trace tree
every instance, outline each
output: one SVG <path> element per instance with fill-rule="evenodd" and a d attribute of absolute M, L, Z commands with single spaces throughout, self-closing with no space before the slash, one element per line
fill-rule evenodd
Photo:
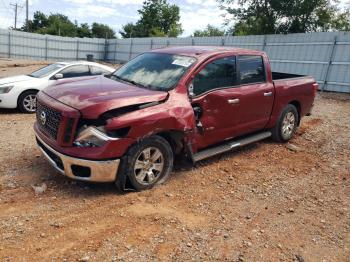
<path fill-rule="evenodd" d="M 335 19 L 333 19 L 331 27 L 337 30 L 342 31 L 350 31 L 350 10 L 348 9 L 347 9 L 343 12 L 338 13 Z"/>
<path fill-rule="evenodd" d="M 115 34 L 114 30 L 107 25 L 97 23 L 93 23 L 91 28 L 87 23 L 84 23 L 79 26 L 77 21 L 73 22 L 65 15 L 57 13 L 58 14 L 51 14 L 48 16 L 43 13 L 37 10 L 34 14 L 33 20 L 29 20 L 28 23 L 23 25 L 21 29 L 23 31 L 27 31 L 27 26 L 28 24 L 28 31 L 30 32 L 42 34 L 56 35 L 74 37 L 88 37 L 105 38 L 106 36 L 109 38 L 115 38 Z"/>
<path fill-rule="evenodd" d="M 90 27 L 87 23 L 82 23 L 79 27 L 76 21 L 75 25 L 76 23 L 77 33 L 77 37 L 86 37 L 90 38 L 92 37 L 92 33 Z"/>
<path fill-rule="evenodd" d="M 45 34 L 56 35 L 74 37 L 77 35 L 76 28 L 75 24 L 70 21 L 68 17 L 62 14 L 50 14 L 47 19 L 47 26 L 42 27 L 37 30 L 36 33 Z"/>
<path fill-rule="evenodd" d="M 231 14 L 236 21 L 234 28 L 235 35 L 262 34 L 289 33 L 300 33 L 320 31 L 328 31 L 338 29 L 339 27 L 344 28 L 349 24 L 349 20 L 346 20 L 346 14 L 341 13 L 337 6 L 338 0 L 249 0 L 218 0 L 222 8 L 226 9 L 227 13 Z M 238 7 L 234 6 L 238 3 Z"/>
<path fill-rule="evenodd" d="M 112 29 L 107 25 L 98 23 L 94 23 L 93 22 L 91 31 L 92 33 L 92 37 L 99 38 L 116 38 L 114 30 Z"/>
<path fill-rule="evenodd" d="M 225 33 L 225 31 L 218 28 L 212 25 L 208 24 L 206 28 L 203 30 L 198 30 L 194 31 L 193 36 L 196 37 L 213 36 L 223 36 Z"/>
<path fill-rule="evenodd" d="M 181 24 L 179 23 L 180 17 L 180 11 L 178 6 L 169 4 L 166 0 L 146 0 L 143 4 L 143 8 L 137 11 L 141 17 L 136 23 L 129 23 L 125 24 L 120 32 L 123 38 L 138 37 L 163 36 L 175 37 L 181 34 L 183 31 Z"/>
<path fill-rule="evenodd" d="M 43 13 L 39 11 L 37 11 L 34 13 L 33 20 L 28 20 L 28 24 L 26 23 L 22 26 L 20 30 L 23 31 L 27 30 L 28 32 L 35 32 L 40 29 L 46 27 L 48 24 L 48 20 L 47 16 Z M 27 29 L 28 26 L 28 30 Z"/>
<path fill-rule="evenodd" d="M 131 23 L 126 23 L 128 24 L 123 25 L 123 30 L 119 32 L 123 38 L 131 38 L 136 32 L 137 28 L 135 24 Z"/>

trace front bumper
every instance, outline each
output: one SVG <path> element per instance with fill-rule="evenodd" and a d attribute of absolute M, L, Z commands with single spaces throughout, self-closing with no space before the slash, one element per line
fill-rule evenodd
<path fill-rule="evenodd" d="M 68 156 L 60 153 L 55 150 L 46 144 L 40 137 L 36 135 L 38 145 L 44 155 L 55 169 L 61 173 L 73 179 L 85 181 L 98 182 L 114 182 L 117 177 L 117 173 L 120 163 L 120 159 L 101 161 L 94 161 L 77 158 Z"/>
<path fill-rule="evenodd" d="M 0 108 L 4 108 L 13 109 L 17 107 L 17 102 L 18 96 L 15 94 L 11 93 L 11 90 L 9 93 L 1 94 L 0 95 Z"/>

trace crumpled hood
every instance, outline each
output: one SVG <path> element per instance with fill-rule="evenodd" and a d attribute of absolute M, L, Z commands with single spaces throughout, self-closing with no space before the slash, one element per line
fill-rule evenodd
<path fill-rule="evenodd" d="M 61 102 L 80 111 L 85 118 L 97 119 L 102 114 L 110 110 L 133 105 L 152 102 L 161 101 L 167 97 L 168 93 L 161 91 L 154 91 L 142 88 L 132 85 L 112 80 L 103 76 L 94 76 L 71 80 L 60 80 L 58 84 L 49 87 L 43 90 L 44 93 Z"/>
<path fill-rule="evenodd" d="M 25 75 L 21 75 L 17 76 L 3 78 L 0 78 L 0 85 L 8 85 L 16 83 L 28 81 L 32 81 L 36 79 L 35 78 Z"/>

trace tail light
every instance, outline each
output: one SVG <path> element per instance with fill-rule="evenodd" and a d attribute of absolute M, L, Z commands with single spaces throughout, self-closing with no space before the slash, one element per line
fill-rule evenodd
<path fill-rule="evenodd" d="M 313 91 L 315 97 L 316 95 L 319 87 L 318 83 L 314 83 L 313 86 Z"/>

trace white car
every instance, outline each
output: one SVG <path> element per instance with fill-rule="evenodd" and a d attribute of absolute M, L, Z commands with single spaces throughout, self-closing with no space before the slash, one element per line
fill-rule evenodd
<path fill-rule="evenodd" d="M 22 75 L 0 79 L 0 108 L 18 108 L 21 112 L 30 113 L 34 113 L 36 109 L 36 96 L 37 92 L 49 86 L 57 84 L 62 79 L 84 77 L 94 75 L 110 74 L 116 70 L 107 66 L 91 62 L 79 61 L 77 62 L 59 62 L 51 64 L 36 71 L 28 75 Z"/>

